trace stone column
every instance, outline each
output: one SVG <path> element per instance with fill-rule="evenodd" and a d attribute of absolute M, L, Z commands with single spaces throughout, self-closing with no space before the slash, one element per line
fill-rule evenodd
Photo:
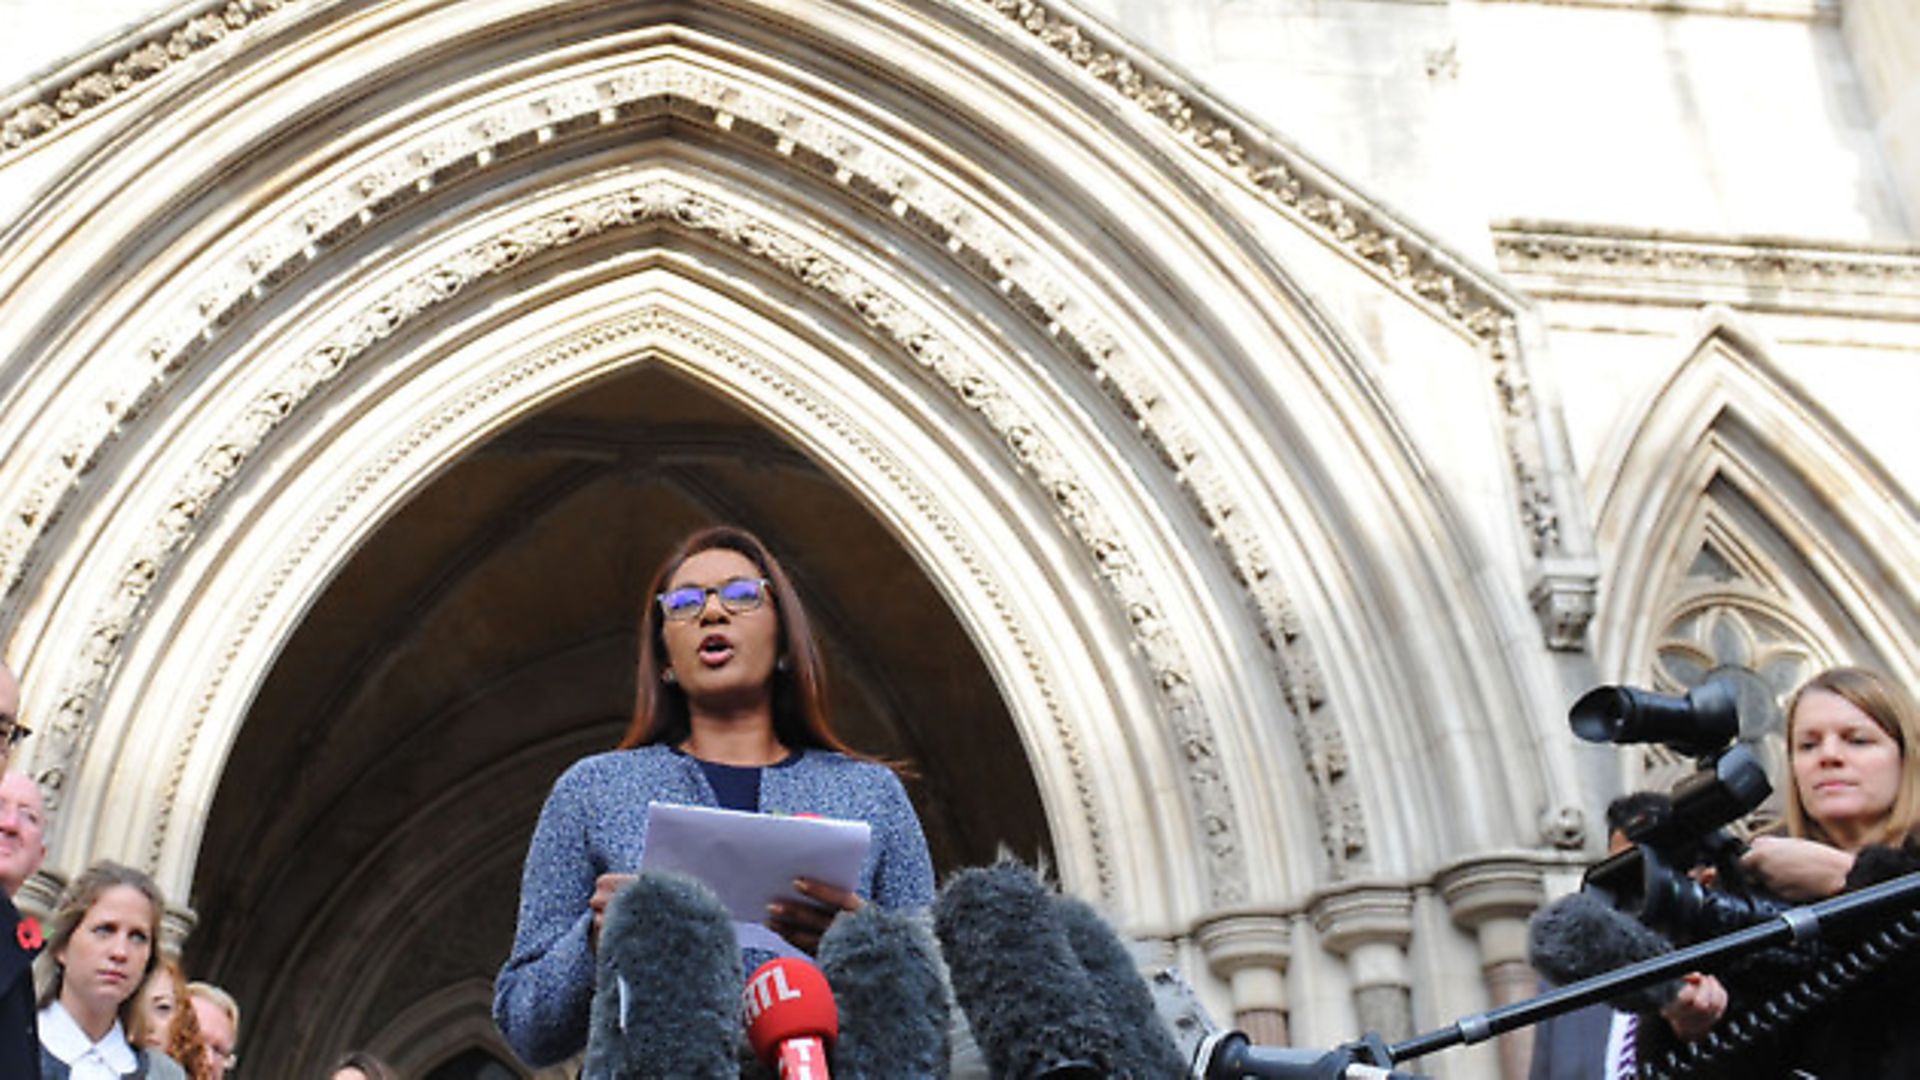
<path fill-rule="evenodd" d="M 1534 995 L 1538 978 L 1527 962 L 1527 919 L 1544 903 L 1545 895 L 1540 868 L 1516 857 L 1477 858 L 1441 872 L 1437 885 L 1455 924 L 1476 934 L 1489 999 L 1495 1009 Z M 1534 1035 L 1530 1026 L 1499 1036 L 1498 1047 L 1504 1080 L 1524 1080 L 1529 1070 Z"/>
<path fill-rule="evenodd" d="M 23 883 L 20 892 L 13 899 L 17 909 L 23 914 L 35 916 L 44 923 L 50 919 L 68 882 L 68 877 L 44 865 Z"/>
<path fill-rule="evenodd" d="M 1230 984 L 1235 1025 L 1256 1044 L 1279 1046 L 1288 1045 L 1287 1006 L 1284 983 L 1291 949 L 1291 927 L 1280 914 L 1257 911 L 1225 911 L 1208 916 L 1194 930 L 1213 973 Z"/>
<path fill-rule="evenodd" d="M 1322 895 L 1312 906 L 1311 915 L 1327 949 L 1347 960 L 1358 1017 L 1364 1030 L 1376 1032 L 1391 1043 L 1414 1035 L 1411 1005 L 1411 973 L 1406 948 L 1412 937 L 1412 892 L 1402 887 L 1357 884 Z"/>

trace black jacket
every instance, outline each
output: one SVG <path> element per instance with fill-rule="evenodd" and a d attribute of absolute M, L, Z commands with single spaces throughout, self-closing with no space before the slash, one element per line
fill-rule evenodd
<path fill-rule="evenodd" d="M 1804 994 L 1802 987 L 1869 937 L 1900 917 L 1897 913 L 1852 936 L 1806 949 L 1768 951 L 1755 961 L 1719 974 L 1729 991 L 1730 1008 L 1701 1050 L 1744 1029 L 1757 1034 L 1731 1051 L 1704 1063 L 1663 1075 L 1761 1080 L 1809 1077 L 1830 1080 L 1920 1077 L 1920 942 L 1907 945 L 1871 973 L 1838 993 L 1819 993 L 1819 1003 L 1789 1023 L 1767 1022 L 1768 1006 L 1778 1007 L 1786 993 Z M 1860 853 L 1843 891 L 1850 892 L 1920 869 L 1920 846 L 1910 839 L 1902 848 L 1870 847 Z M 1641 1025 L 1641 1066 L 1662 1061 L 1675 1045 L 1667 1025 L 1656 1020 Z"/>
<path fill-rule="evenodd" d="M 32 940 L 37 923 L 26 934 L 22 934 L 21 917 L 10 899 L 0 891 L 0 1077 L 39 1080 L 41 1074 L 32 963 L 39 950 L 38 943 L 31 950 L 23 946 L 23 938 Z"/>

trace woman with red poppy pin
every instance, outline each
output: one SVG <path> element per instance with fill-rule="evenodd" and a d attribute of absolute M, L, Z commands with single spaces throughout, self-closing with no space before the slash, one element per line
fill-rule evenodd
<path fill-rule="evenodd" d="M 899 778 L 890 767 L 852 752 L 831 730 L 824 701 L 825 674 L 807 614 L 786 573 L 760 540 L 742 529 L 722 526 L 700 530 L 676 545 L 654 577 L 641 623 L 636 714 L 616 750 L 577 761 L 556 783 L 539 818 L 526 859 L 514 947 L 496 982 L 494 1018 L 516 1053 L 536 1067 L 564 1060 L 586 1045 L 598 931 L 608 904 L 641 863 L 649 801 L 867 821 L 873 838 L 854 892 L 804 880 L 795 884 L 808 903 L 776 904 L 765 924 L 797 949 L 811 953 L 835 916 L 870 901 L 891 909 L 927 908 L 933 898 L 933 871 L 924 836 Z M 747 943 L 742 948 L 742 975 L 775 954 Z"/>
<path fill-rule="evenodd" d="M 158 1080 L 182 1076 L 179 1066 L 156 1051 L 134 1047 L 125 1035 L 137 992 L 159 960 L 156 938 L 164 905 L 158 888 L 146 873 L 105 860 L 94 864 L 77 876 L 61 897 L 46 948 L 55 965 L 41 992 L 38 1024 L 41 1047 L 40 1072 L 44 1080 Z"/>

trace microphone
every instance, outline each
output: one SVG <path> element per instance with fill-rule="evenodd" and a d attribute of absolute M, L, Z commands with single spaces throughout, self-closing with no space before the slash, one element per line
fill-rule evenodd
<path fill-rule="evenodd" d="M 811 963 L 796 957 L 781 957 L 764 963 L 751 975 L 742 993 L 748 1038 L 759 1061 L 776 1071 L 779 1080 L 828 1080 L 827 1049 L 838 1037 L 839 1019 L 834 997 L 822 972 Z"/>
<path fill-rule="evenodd" d="M 1555 985 L 1567 985 L 1673 951 L 1670 943 L 1658 933 L 1584 891 L 1570 894 L 1535 913 L 1529 924 L 1529 961 L 1537 971 Z M 1634 1012 L 1656 1012 L 1674 999 L 1681 985 L 1679 980 L 1668 980 L 1626 993 L 1608 1003 L 1618 1010 Z"/>
<path fill-rule="evenodd" d="M 1229 1031 L 1211 1034 L 1201 1043 L 1193 1063 L 1192 1080 L 1419 1080 L 1418 1076 L 1353 1060 L 1353 1049 L 1349 1047 L 1328 1051 L 1288 1048 L 1254 1047 L 1242 1032 Z"/>
<path fill-rule="evenodd" d="M 591 1005 L 587 1050 L 582 1076 L 588 1080 L 738 1080 L 740 962 L 731 919 L 714 894 L 703 884 L 681 875 L 647 872 L 616 894 L 608 907 L 598 943 L 596 988 Z"/>
<path fill-rule="evenodd" d="M 1152 991 L 1142 977 L 1130 949 L 1102 916 L 1091 906 L 1078 898 L 1062 896 L 1055 900 L 1054 907 L 1072 951 L 1090 976 L 1101 1008 L 1119 1036 L 1119 1052 L 1115 1062 L 1117 1073 L 1135 1077 L 1174 1077 L 1184 1072 L 1186 1064 L 1156 1006 Z"/>
<path fill-rule="evenodd" d="M 1096 988 L 1068 941 L 1047 889 L 1029 869 L 1009 859 L 988 867 L 963 870 L 950 880 L 934 904 L 935 930 L 949 966 L 955 996 L 995 1078 L 1020 1080 L 1110 1077 L 1118 1072 L 1119 1041 L 1102 1009 Z"/>
<path fill-rule="evenodd" d="M 896 1080 L 903 1077 L 945 1079 L 951 1072 L 951 1005 L 938 947 L 923 917 L 867 904 L 857 911 L 838 915 L 819 941 L 818 960 L 839 1005 L 841 1027 L 830 1061 L 839 1080 Z"/>

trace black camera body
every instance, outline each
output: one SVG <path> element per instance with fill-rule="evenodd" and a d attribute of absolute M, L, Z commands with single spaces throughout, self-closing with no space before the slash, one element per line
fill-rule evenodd
<path fill-rule="evenodd" d="M 1739 729 L 1735 690 L 1728 684 L 1712 680 L 1679 697 L 1627 687 L 1599 687 L 1580 698 L 1569 714 L 1574 732 L 1586 741 L 1624 743 L 1659 742 L 1697 759 L 1699 769 L 1673 789 L 1668 803 L 1628 824 L 1624 833 L 1633 846 L 1589 868 L 1582 888 L 1679 944 L 1693 943 L 1762 921 L 1788 908 L 1786 903 L 1748 886 L 1737 862 L 1745 847 L 1724 829 L 1759 806 L 1772 791 L 1763 766 L 1746 747 L 1733 743 Z M 1703 884 L 1693 871 L 1711 866 L 1714 884 Z"/>

